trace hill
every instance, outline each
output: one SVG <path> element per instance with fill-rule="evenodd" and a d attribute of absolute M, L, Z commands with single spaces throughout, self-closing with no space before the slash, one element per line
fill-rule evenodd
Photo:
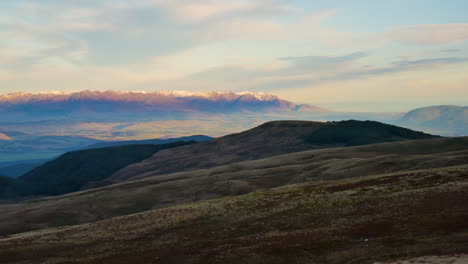
<path fill-rule="evenodd" d="M 12 182 L 9 192 L 19 196 L 57 195 L 76 191 L 91 185 L 96 181 L 102 180 L 111 175 L 116 171 L 129 164 L 140 161 L 163 149 L 172 148 L 194 143 L 193 140 L 188 142 L 177 142 L 159 145 L 132 145 L 77 151 L 67 153 L 34 169 Z"/>
<path fill-rule="evenodd" d="M 208 141 L 175 149 L 162 151 L 139 163 L 133 164 L 117 172 L 107 180 L 113 182 L 118 182 L 174 172 L 207 168 L 243 161 L 265 158 L 283 154 L 307 150 L 360 145 L 416 139 L 436 138 L 435 136 L 373 121 L 352 121 L 330 122 L 290 121 L 277 121 L 269 122 L 247 131 L 218 138 Z"/>
<path fill-rule="evenodd" d="M 15 163 L 11 165 L 2 166 L 2 164 L 0 164 L 0 175 L 8 176 L 9 177 L 13 178 L 17 178 L 21 176 L 39 166 L 45 163 L 45 159 L 44 161 L 24 161 L 24 163 Z"/>
<path fill-rule="evenodd" d="M 0 235 L 5 235 L 50 227 L 81 224 L 139 212 L 181 204 L 244 194 L 261 190 L 294 184 L 309 182 L 321 183 L 319 182 L 426 169 L 435 169 L 453 166 L 468 165 L 468 138 L 442 138 L 406 141 L 340 148 L 314 150 L 292 153 L 258 160 L 248 161 L 213 168 L 153 176 L 142 180 L 122 183 L 53 197 L 46 197 L 18 203 L 0 205 Z"/>
<path fill-rule="evenodd" d="M 172 263 L 244 263 L 261 264 L 306 263 L 329 264 L 339 263 L 366 264 L 431 255 L 452 255 L 468 252 L 468 224 L 466 220 L 468 183 L 468 166 L 455 167 L 397 173 L 325 182 L 318 182 L 294 185 L 232 197 L 170 207 L 89 224 L 51 229 L 15 235 L 0 239 L 0 263 L 71 263 L 82 264 L 113 263 Z"/>
<path fill-rule="evenodd" d="M 1 176 L 0 174 L 0 193 L 4 193 L 7 189 L 9 185 L 10 186 L 13 181 L 13 179 L 9 177 L 5 176 Z"/>
<path fill-rule="evenodd" d="M 416 109 L 409 112 L 399 119 L 397 123 L 402 126 L 419 129 L 422 129 L 426 131 L 436 131 L 449 136 L 464 136 L 468 135 L 468 107 L 445 105 L 440 106 L 434 106 Z"/>
<path fill-rule="evenodd" d="M 185 142 L 190 141 L 201 142 L 213 139 L 212 137 L 201 135 L 192 135 L 194 136 L 189 136 L 176 138 L 160 139 L 137 140 L 122 141 L 102 142 L 94 144 L 91 145 L 84 148 L 85 149 L 91 149 L 109 147 L 117 146 L 132 145 L 140 145 L 145 144 L 158 145 L 171 143 L 176 142 Z"/>

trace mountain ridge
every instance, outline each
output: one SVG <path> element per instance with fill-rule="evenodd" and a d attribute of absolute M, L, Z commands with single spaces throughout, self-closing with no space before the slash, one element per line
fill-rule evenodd
<path fill-rule="evenodd" d="M 263 93 L 241 92 L 199 92 L 177 91 L 133 92 L 107 91 L 86 91 L 68 93 L 58 92 L 28 93 L 19 92 L 4 95 L 0 95 L 0 111 L 32 114 L 36 111 L 52 115 L 59 110 L 67 114 L 94 112 L 168 112 L 172 111 L 185 112 L 220 113 L 243 112 L 251 112 L 260 111 L 264 112 L 287 111 L 329 111 L 325 109 L 310 105 L 298 105 L 274 95 Z"/>

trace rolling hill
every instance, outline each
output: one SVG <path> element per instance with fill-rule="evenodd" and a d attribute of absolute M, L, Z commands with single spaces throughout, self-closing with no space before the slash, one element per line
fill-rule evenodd
<path fill-rule="evenodd" d="M 167 144 L 157 145 L 129 145 L 96 149 L 76 151 L 67 153 L 36 168 L 15 180 L 11 182 L 10 187 L 6 190 L 7 194 L 22 197 L 27 196 L 50 195 L 57 195 L 77 191 L 88 186 L 92 186 L 94 182 L 102 180 L 108 177 L 113 173 L 129 164 L 140 161 L 161 150 L 195 143 L 193 140 L 186 142 L 175 142 Z"/>
<path fill-rule="evenodd" d="M 144 178 L 150 176 L 188 170 L 208 168 L 242 161 L 259 159 L 294 152 L 315 149 L 352 146 L 405 140 L 435 138 L 435 136 L 373 121 L 359 121 L 352 120 L 337 122 L 285 121 L 277 121 L 269 122 L 241 133 L 231 135 L 192 145 L 174 149 L 162 151 L 139 163 L 133 164 L 117 172 L 107 180 L 115 182 Z"/>
<path fill-rule="evenodd" d="M 213 168 L 153 176 L 142 180 L 120 183 L 96 189 L 87 190 L 54 197 L 45 197 L 23 202 L 0 205 L 0 236 L 50 227 L 81 224 L 180 204 L 245 194 L 261 190 L 300 183 L 329 181 L 400 172 L 468 165 L 468 137 L 463 138 L 441 138 L 395 142 L 352 147 L 312 150 L 287 154 L 264 159 L 241 162 Z"/>
<path fill-rule="evenodd" d="M 445 105 L 440 106 L 434 106 L 416 109 L 409 112 L 400 118 L 397 122 L 399 125 L 412 128 L 421 129 L 432 132 L 433 130 L 450 136 L 464 136 L 468 135 L 468 107 Z"/>

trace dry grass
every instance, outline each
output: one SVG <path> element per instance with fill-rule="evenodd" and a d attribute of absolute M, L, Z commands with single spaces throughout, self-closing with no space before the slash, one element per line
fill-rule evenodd
<path fill-rule="evenodd" d="M 0 240 L 0 263 L 114 263 L 331 263 L 372 263 L 432 255 L 444 255 L 468 252 L 468 196 L 468 165 L 445 168 L 431 169 L 331 181 L 299 184 L 259 191 L 244 195 L 179 205 L 77 226 L 43 230 L 15 235 Z"/>

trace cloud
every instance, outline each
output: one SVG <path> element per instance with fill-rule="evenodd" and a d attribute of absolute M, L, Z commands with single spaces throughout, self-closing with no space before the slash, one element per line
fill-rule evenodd
<path fill-rule="evenodd" d="M 203 45 L 233 39 L 256 39 L 273 37 L 282 34 L 285 30 L 281 24 L 271 21 L 275 16 L 286 15 L 296 9 L 279 0 L 231 1 L 196 0 L 192 1 L 176 0 L 133 0 L 131 5 L 124 1 L 83 1 L 79 4 L 75 2 L 45 0 L 41 5 L 28 1 L 12 6 L 8 12 L 0 10 L 0 29 L 0 39 L 6 40 L 10 47 L 14 47 L 19 42 L 29 41 L 30 45 L 43 46 L 47 49 L 59 48 L 63 50 L 68 47 L 67 53 L 77 46 L 74 42 L 83 41 L 87 47 L 87 56 L 82 57 L 83 62 L 100 65 L 124 65 L 130 63 L 137 63 L 152 57 L 165 56 Z M 41 52 L 30 55 L 39 59 Z M 60 43 L 60 48 L 49 43 Z"/>
<path fill-rule="evenodd" d="M 446 50 L 442 50 L 441 52 L 448 53 L 454 53 L 459 52 L 462 50 L 460 49 L 444 49 Z"/>
<path fill-rule="evenodd" d="M 278 61 L 291 63 L 280 67 L 272 68 L 251 67 L 242 65 L 233 66 L 215 67 L 199 73 L 191 75 L 186 81 L 197 81 L 198 86 L 201 83 L 207 86 L 219 85 L 223 83 L 233 84 L 244 89 L 255 91 L 272 90 L 283 90 L 292 89 L 300 87 L 309 87 L 331 82 L 337 82 L 364 79 L 371 77 L 385 76 L 400 73 L 432 69 L 454 64 L 467 63 L 468 58 L 462 57 L 451 57 L 435 58 L 415 59 L 418 57 L 396 57 L 399 59 L 392 62 L 387 65 L 378 67 L 374 66 L 360 66 L 359 60 L 370 56 L 365 52 L 356 52 L 350 54 L 339 56 L 315 56 L 289 57 L 279 58 Z"/>
<path fill-rule="evenodd" d="M 341 56 L 314 56 L 288 57 L 277 58 L 278 62 L 286 62 L 287 64 L 280 67 L 255 67 L 243 65 L 236 65 L 216 67 L 190 75 L 187 79 L 189 80 L 222 81 L 245 81 L 263 78 L 264 79 L 281 77 L 286 78 L 296 75 L 308 74 L 320 72 L 324 72 L 328 70 L 337 70 L 357 60 L 368 56 L 368 54 L 363 52 L 357 52 Z"/>
<path fill-rule="evenodd" d="M 468 23 L 459 23 L 457 24 L 434 24 L 420 25 L 401 28 L 377 35 L 378 38 L 386 38 L 408 44 L 421 45 L 429 45 L 448 44 L 468 41 Z"/>
<path fill-rule="evenodd" d="M 347 55 L 341 56 L 329 57 L 331 56 L 315 56 L 293 57 L 289 57 L 279 58 L 279 60 L 291 62 L 292 64 L 289 68 L 285 69 L 288 72 L 294 71 L 297 72 L 301 72 L 313 70 L 321 70 L 338 67 L 368 56 L 369 54 L 362 52 L 356 52 Z"/>
<path fill-rule="evenodd" d="M 394 65 L 398 67 L 404 67 L 404 68 L 412 66 L 425 66 L 429 65 L 434 66 L 439 65 L 450 64 L 468 62 L 468 58 L 461 57 L 459 58 L 452 57 L 450 58 L 434 58 L 430 59 L 410 60 L 406 60 L 393 62 L 393 66 Z"/>

